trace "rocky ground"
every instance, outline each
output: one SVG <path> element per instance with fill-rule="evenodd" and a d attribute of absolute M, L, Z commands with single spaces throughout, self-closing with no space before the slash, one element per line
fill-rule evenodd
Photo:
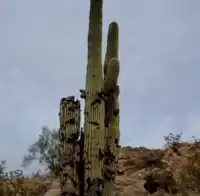
<path fill-rule="evenodd" d="M 172 146 L 166 149 L 149 149 L 141 147 L 139 148 L 135 148 L 127 147 L 121 148 L 119 156 L 118 173 L 116 179 L 116 183 L 114 189 L 114 195 L 119 196 L 131 196 L 135 195 L 140 196 L 155 195 L 159 196 L 164 195 L 183 195 L 185 196 L 190 195 L 195 196 L 200 195 L 198 186 L 199 182 L 200 176 L 197 169 L 190 166 L 197 149 L 193 144 L 183 143 L 179 143 Z M 59 180 L 54 180 L 52 185 L 50 189 L 46 192 L 45 196 L 55 196 L 59 195 Z"/>

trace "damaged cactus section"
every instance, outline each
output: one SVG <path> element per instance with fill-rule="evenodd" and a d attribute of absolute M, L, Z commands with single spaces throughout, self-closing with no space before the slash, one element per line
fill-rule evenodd
<path fill-rule="evenodd" d="M 115 179 L 119 148 L 119 138 L 120 134 L 119 127 L 119 87 L 118 80 L 120 68 L 119 66 L 118 51 L 118 38 L 119 30 L 117 22 L 112 22 L 109 26 L 107 41 L 107 48 L 104 62 L 104 66 L 102 66 L 102 22 L 103 0 L 90 0 L 89 26 L 88 35 L 88 47 L 87 68 L 85 89 L 80 89 L 80 97 L 85 101 L 84 116 L 84 124 L 82 129 L 80 126 L 80 101 L 76 100 L 73 96 L 61 99 L 60 106 L 60 128 L 59 132 L 60 138 L 60 144 L 61 170 L 60 175 L 61 191 L 61 195 L 90 196 L 111 196 Z"/>
<path fill-rule="evenodd" d="M 74 194 L 79 195 L 79 179 L 77 167 L 77 163 L 78 163 L 80 158 L 79 158 L 78 154 L 80 150 L 80 148 L 78 144 L 78 141 L 80 133 L 80 101 L 76 100 L 75 100 L 73 96 L 65 98 L 62 98 L 60 102 L 60 111 L 59 115 L 60 119 L 60 127 L 59 134 L 60 142 L 61 172 L 61 176 L 60 180 L 61 184 L 62 195 L 70 194 Z"/>
<path fill-rule="evenodd" d="M 105 102 L 105 142 L 104 151 L 105 155 L 104 160 L 104 184 L 102 194 L 104 196 L 108 196 L 112 195 L 113 187 L 115 180 L 116 173 L 117 169 L 118 158 L 119 148 L 119 139 L 120 135 L 119 124 L 119 89 L 118 80 L 120 68 L 118 57 L 119 34 L 119 30 L 117 22 L 112 22 L 109 27 L 107 39 L 107 49 L 105 58 L 104 63 L 104 91 L 106 95 L 107 93 L 107 98 Z"/>

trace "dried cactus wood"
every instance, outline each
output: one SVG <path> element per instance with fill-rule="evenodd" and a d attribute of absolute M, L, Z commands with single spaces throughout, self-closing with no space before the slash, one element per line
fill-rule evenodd
<path fill-rule="evenodd" d="M 65 98 L 61 99 L 60 106 L 60 111 L 59 115 L 60 121 L 60 128 L 59 132 L 60 140 L 61 174 L 60 178 L 61 186 L 61 195 L 79 195 L 79 181 L 76 164 L 79 159 L 78 153 L 79 151 L 79 146 L 77 146 L 77 141 L 79 136 L 80 128 L 80 103 L 77 99 L 76 101 L 73 96 L 72 96 Z"/>
<path fill-rule="evenodd" d="M 118 25 L 116 22 L 112 22 L 109 26 L 107 41 L 107 49 L 104 64 L 104 89 L 105 95 L 107 92 L 107 99 L 105 99 L 105 146 L 104 169 L 104 185 L 102 193 L 103 196 L 110 196 L 112 195 L 116 172 L 118 159 L 119 147 L 119 138 L 120 134 L 119 127 L 119 102 L 118 97 L 119 93 L 118 80 L 119 71 L 118 48 Z"/>
<path fill-rule="evenodd" d="M 86 195 L 94 195 L 99 194 L 101 189 L 102 179 L 103 157 L 101 156 L 103 151 L 104 145 L 104 102 L 100 101 L 93 104 L 96 96 L 102 89 L 103 84 L 102 67 L 101 57 L 102 39 L 102 12 L 103 0 L 90 0 L 89 26 L 88 35 L 88 59 L 86 79 L 85 107 L 84 136 L 85 136 L 84 143 L 85 173 L 85 189 Z"/>

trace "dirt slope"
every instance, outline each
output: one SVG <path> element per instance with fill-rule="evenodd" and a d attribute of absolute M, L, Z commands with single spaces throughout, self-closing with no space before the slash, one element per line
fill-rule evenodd
<path fill-rule="evenodd" d="M 171 193 L 174 195 L 198 195 L 198 191 L 199 192 L 195 186 L 193 186 L 191 181 L 183 180 L 184 177 L 183 172 L 186 165 L 188 165 L 191 156 L 195 148 L 191 148 L 191 144 L 185 143 L 180 143 L 168 149 L 149 149 L 141 147 L 137 148 L 125 147 L 120 149 L 118 169 L 118 173 L 116 179 L 116 183 L 114 187 L 114 195 L 119 196 L 131 196 L 135 195 L 140 196 L 146 196 L 151 194 L 159 196 L 163 195 L 167 195 Z M 53 184 L 51 189 L 44 196 L 55 196 L 59 195 L 59 181 L 55 180 Z"/>

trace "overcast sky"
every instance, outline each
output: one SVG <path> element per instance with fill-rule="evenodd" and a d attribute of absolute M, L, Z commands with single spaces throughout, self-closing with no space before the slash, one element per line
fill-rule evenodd
<path fill-rule="evenodd" d="M 169 133 L 177 133 L 184 132 L 184 139 L 190 139 L 192 135 L 200 136 L 200 91 L 199 87 L 200 81 L 200 0 L 153 0 L 149 1 L 124 0 L 124 4 L 119 0 L 108 0 L 104 2 L 103 31 L 103 47 L 104 55 L 106 45 L 105 41 L 109 23 L 114 20 L 119 23 L 120 35 L 120 59 L 121 65 L 120 82 L 121 92 L 120 96 L 121 116 L 121 144 L 126 145 L 154 147 L 162 147 L 164 142 L 163 137 Z M 89 1 L 59 0 L 1 0 L 0 13 L 0 127 L 1 134 L 0 141 L 0 159 L 7 159 L 10 168 L 19 167 L 22 155 L 26 152 L 27 146 L 35 141 L 41 131 L 42 125 L 47 125 L 51 128 L 58 128 L 58 114 L 60 98 L 69 95 L 79 95 L 79 89 L 85 87 L 85 75 L 87 55 L 87 40 L 89 5 Z"/>

